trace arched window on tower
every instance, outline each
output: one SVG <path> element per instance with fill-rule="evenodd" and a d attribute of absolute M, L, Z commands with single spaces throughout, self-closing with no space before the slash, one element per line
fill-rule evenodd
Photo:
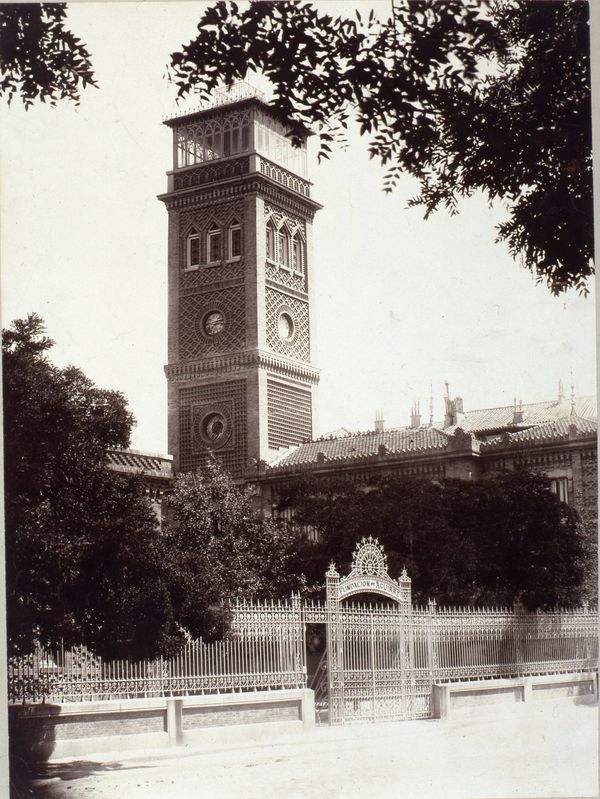
<path fill-rule="evenodd" d="M 287 229 L 284 225 L 278 232 L 277 237 L 278 261 L 279 265 L 285 268 L 290 268 L 290 237 Z"/>
<path fill-rule="evenodd" d="M 304 242 L 299 232 L 296 232 L 292 240 L 292 248 L 293 268 L 296 273 L 300 274 L 304 274 L 305 266 L 305 251 Z"/>
<path fill-rule="evenodd" d="M 186 243 L 186 269 L 198 269 L 200 262 L 200 238 L 197 232 L 192 229 L 187 236 Z"/>
<path fill-rule="evenodd" d="M 241 226 L 237 219 L 233 219 L 230 224 L 228 230 L 228 260 L 240 260 L 242 252 L 241 229 Z"/>
<path fill-rule="evenodd" d="M 268 261 L 276 262 L 277 260 L 275 243 L 276 239 L 275 229 L 273 224 L 271 220 L 268 220 L 266 227 L 266 257 Z"/>
<path fill-rule="evenodd" d="M 210 227 L 207 236 L 207 264 L 213 264 L 220 263 L 222 259 L 222 232 L 219 226 L 214 222 Z"/>

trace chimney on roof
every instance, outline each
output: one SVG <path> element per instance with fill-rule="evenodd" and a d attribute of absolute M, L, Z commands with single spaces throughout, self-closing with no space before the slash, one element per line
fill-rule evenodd
<path fill-rule="evenodd" d="M 559 379 L 558 384 L 558 404 L 562 403 L 565 399 L 564 388 L 562 379 Z"/>
<path fill-rule="evenodd" d="M 445 384 L 444 402 L 445 408 L 444 427 L 448 427 L 454 424 L 453 404 L 450 399 L 449 392 L 449 384 L 446 380 L 444 386 Z"/>
<path fill-rule="evenodd" d="M 384 423 L 383 412 L 380 410 L 376 410 L 375 416 L 374 427 L 375 432 L 379 433 L 384 431 Z"/>
<path fill-rule="evenodd" d="M 429 410 L 429 426 L 432 427 L 433 425 L 434 408 L 434 404 L 432 382 L 430 382 L 430 387 Z"/>
<path fill-rule="evenodd" d="M 413 405 L 411 411 L 411 415 L 410 428 L 418 428 L 421 426 L 420 401 L 416 401 Z"/>
<path fill-rule="evenodd" d="M 523 417 L 522 400 L 519 401 L 519 405 L 517 407 L 517 401 L 514 397 L 513 413 L 513 417 L 512 424 L 519 424 L 523 422 Z"/>
<path fill-rule="evenodd" d="M 445 396 L 444 394 L 445 410 L 444 427 L 449 427 L 458 424 L 458 415 L 464 413 L 463 406 L 463 397 L 458 396 L 451 400 L 449 394 L 449 384 L 446 380 L 445 385 Z"/>

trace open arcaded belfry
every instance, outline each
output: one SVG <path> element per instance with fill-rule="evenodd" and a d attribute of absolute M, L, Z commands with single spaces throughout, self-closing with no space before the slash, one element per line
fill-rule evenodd
<path fill-rule="evenodd" d="M 169 212 L 168 262 L 169 278 L 168 365 L 169 450 L 175 471 L 199 467 L 210 450 L 230 473 L 240 477 L 252 464 L 267 463 L 283 449 L 313 438 L 315 406 L 314 392 L 319 372 L 311 363 L 312 220 L 320 205 L 310 198 L 311 185 L 306 176 L 306 145 L 295 147 L 258 93 L 242 85 L 209 108 L 166 121 L 173 132 L 173 168 L 168 174 L 168 191 L 160 197 Z"/>

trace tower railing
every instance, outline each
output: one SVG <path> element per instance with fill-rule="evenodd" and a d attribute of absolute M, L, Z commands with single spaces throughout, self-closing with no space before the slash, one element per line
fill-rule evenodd
<path fill-rule="evenodd" d="M 163 116 L 163 122 L 184 117 L 218 107 L 249 99 L 256 99 L 262 102 L 267 102 L 267 97 L 265 93 L 255 87 L 247 81 L 238 81 L 230 87 L 223 87 L 212 93 L 210 98 L 200 102 L 196 105 L 178 106 L 176 111 L 171 114 Z"/>

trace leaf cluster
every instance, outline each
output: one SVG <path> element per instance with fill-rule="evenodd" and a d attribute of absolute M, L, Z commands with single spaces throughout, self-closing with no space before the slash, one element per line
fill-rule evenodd
<path fill-rule="evenodd" d="M 404 172 L 420 180 L 420 191 L 411 204 L 424 207 L 426 217 L 442 206 L 455 215 L 460 198 L 482 191 L 490 202 L 501 198 L 508 214 L 496 233 L 514 256 L 555 294 L 573 286 L 584 293 L 593 268 L 592 189 L 588 6 L 583 0 L 394 0 L 390 19 L 380 22 L 372 12 L 364 18 L 333 17 L 304 2 L 256 2 L 241 11 L 235 2 L 218 1 L 201 16 L 197 37 L 171 56 L 170 73 L 181 97 L 193 91 L 205 100 L 222 81 L 229 86 L 253 71 L 266 75 L 273 85 L 272 113 L 288 126 L 295 144 L 310 127 L 320 132 L 320 157 L 328 157 L 334 142 L 343 142 L 350 117 L 354 117 L 362 134 L 370 135 L 369 152 L 386 167 L 384 190 L 390 191 Z"/>
<path fill-rule="evenodd" d="M 169 497 L 165 538 L 171 564 L 174 595 L 180 621 L 191 634 L 210 640 L 226 634 L 229 620 L 228 607 L 234 599 L 286 597 L 293 591 L 305 591 L 305 581 L 303 573 L 303 539 L 269 518 L 265 518 L 252 507 L 252 490 L 238 487 L 215 460 L 197 472 L 179 474 Z"/>
<path fill-rule="evenodd" d="M 10 104 L 14 97 L 20 97 L 27 109 L 37 100 L 54 105 L 59 101 L 66 99 L 79 103 L 81 90 L 89 85 L 96 86 L 89 53 L 83 43 L 72 32 L 65 28 L 66 3 L 2 3 L 0 7 L 0 96 L 5 96 Z"/>

